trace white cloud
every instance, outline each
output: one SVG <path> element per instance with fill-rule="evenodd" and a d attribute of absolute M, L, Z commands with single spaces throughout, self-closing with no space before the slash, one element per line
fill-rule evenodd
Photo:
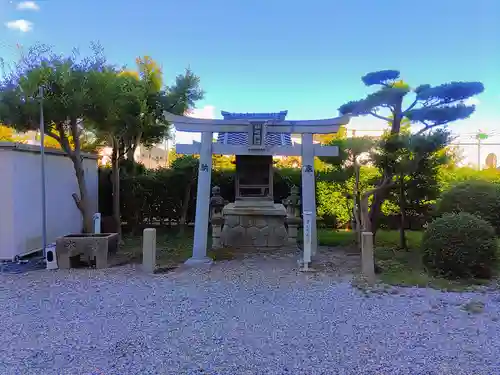
<path fill-rule="evenodd" d="M 386 131 L 389 127 L 388 123 L 376 118 L 369 116 L 362 116 L 358 117 L 352 117 L 348 125 L 346 125 L 347 133 L 348 136 L 378 136 L 382 134 L 385 129 Z"/>
<path fill-rule="evenodd" d="M 471 97 L 464 101 L 464 104 L 467 105 L 476 105 L 476 107 L 479 103 L 480 105 L 480 101 L 479 99 L 475 97 Z"/>
<path fill-rule="evenodd" d="M 201 108 L 195 108 L 189 111 L 189 113 L 185 116 L 196 118 L 208 119 L 212 119 L 215 118 L 215 113 L 214 115 L 215 107 L 210 105 L 207 105 Z"/>
<path fill-rule="evenodd" d="M 215 107 L 211 105 L 207 105 L 201 108 L 196 108 L 189 111 L 189 113 L 186 113 L 186 116 L 195 118 L 210 119 L 215 118 Z M 177 144 L 190 144 L 194 141 L 201 142 L 201 133 L 193 133 L 187 132 L 175 131 L 175 139 Z"/>
<path fill-rule="evenodd" d="M 17 4 L 17 9 L 20 10 L 29 10 L 38 11 L 40 8 L 36 2 L 32 1 L 23 1 Z"/>
<path fill-rule="evenodd" d="M 12 30 L 17 30 L 24 33 L 24 32 L 28 32 L 32 30 L 33 28 L 33 23 L 29 21 L 22 19 L 17 20 L 9 21 L 5 23 L 6 27 Z"/>

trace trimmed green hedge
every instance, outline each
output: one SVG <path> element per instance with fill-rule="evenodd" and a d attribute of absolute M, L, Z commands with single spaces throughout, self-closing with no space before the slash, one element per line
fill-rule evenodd
<path fill-rule="evenodd" d="M 445 214 L 431 223 L 423 236 L 422 243 L 423 264 L 434 274 L 448 278 L 476 278 L 487 279 L 492 277 L 497 264 L 497 241 L 493 227 L 486 221 L 469 213 L 463 212 L 457 213 Z"/>
<path fill-rule="evenodd" d="M 436 212 L 438 216 L 448 213 L 466 212 L 479 217 L 487 221 L 494 227 L 497 234 L 500 234 L 500 185 L 486 181 L 476 180 L 471 180 L 458 183 L 450 189 L 442 194 L 441 198 L 438 202 Z"/>
<path fill-rule="evenodd" d="M 187 221 L 192 221 L 194 217 L 196 189 L 196 176 L 197 166 L 196 161 L 180 157 L 172 168 L 155 170 L 135 169 L 137 175 L 132 174 L 129 167 L 125 166 L 121 174 L 121 211 L 123 220 L 131 224 L 145 222 L 158 221 L 163 222 L 178 221 L 181 215 L 181 209 L 185 196 L 189 192 L 188 213 Z M 352 206 L 353 177 L 344 182 L 345 177 L 341 172 L 316 172 L 316 191 L 317 211 L 323 226 L 330 228 L 345 228 L 349 226 Z M 291 185 L 301 186 L 301 169 L 276 168 L 274 180 L 275 201 L 280 202 L 288 196 Z M 493 171 L 480 172 L 465 168 L 444 171 L 440 179 L 444 186 L 454 186 L 459 181 L 482 178 L 500 182 L 500 173 Z M 99 173 L 99 210 L 105 216 L 112 216 L 112 192 L 109 168 L 100 168 Z M 212 185 L 218 185 L 221 189 L 221 195 L 227 200 L 234 201 L 234 170 L 212 170 Z M 382 207 L 383 215 L 380 219 L 381 229 L 398 229 L 400 224 L 398 209 L 392 200 L 387 200 Z M 377 169 L 370 167 L 363 167 L 361 171 L 360 191 L 371 188 L 378 175 Z M 432 220 L 431 211 L 426 211 L 419 216 L 408 215 L 407 229 L 421 230 L 423 225 Z"/>

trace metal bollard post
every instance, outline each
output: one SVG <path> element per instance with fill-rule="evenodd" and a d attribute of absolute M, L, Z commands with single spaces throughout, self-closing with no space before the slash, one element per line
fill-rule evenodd
<path fill-rule="evenodd" d="M 100 234 L 101 232 L 101 213 L 96 213 L 93 215 L 94 233 L 96 234 Z"/>

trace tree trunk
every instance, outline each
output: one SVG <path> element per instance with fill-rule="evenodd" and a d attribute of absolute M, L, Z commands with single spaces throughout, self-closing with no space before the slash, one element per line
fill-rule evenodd
<path fill-rule="evenodd" d="M 387 189 L 381 189 L 375 193 L 373 197 L 371 209 L 369 214 L 374 243 L 376 237 L 376 233 L 378 229 L 381 210 L 382 204 L 386 200 L 388 192 Z M 402 113 L 402 108 L 403 96 L 394 106 L 393 112 L 393 118 L 391 126 L 391 136 L 399 135 L 401 128 L 401 123 L 403 118 Z M 382 179 L 379 185 L 381 187 L 385 181 L 391 180 L 393 178 L 393 174 L 388 170 L 384 170 Z"/>
<path fill-rule="evenodd" d="M 83 226 L 83 233 L 93 233 L 93 214 L 88 197 L 83 166 L 82 159 L 79 152 L 75 152 L 71 157 L 71 161 L 72 160 L 79 189 L 79 196 L 75 193 L 72 195 L 77 207 L 80 211 L 82 216 Z"/>
<path fill-rule="evenodd" d="M 382 204 L 385 199 L 385 191 L 379 191 L 373 195 L 372 203 L 368 217 L 369 217 L 370 225 L 372 230 L 374 242 L 376 237 L 376 233 L 378 229 L 378 225 L 381 209 Z"/>
<path fill-rule="evenodd" d="M 382 194 L 387 194 L 387 192 L 394 184 L 391 179 L 387 178 L 383 178 L 385 179 L 375 188 L 364 193 L 361 199 L 361 213 L 362 225 L 363 231 L 368 232 L 372 232 L 374 236 L 377 228 L 373 226 L 374 220 L 373 212 L 375 203 L 377 203 L 376 209 L 380 212 L 382 200 L 376 198 Z M 372 206 L 369 209 L 369 197 L 373 195 Z M 377 216 L 374 217 L 378 218 Z"/>
<path fill-rule="evenodd" d="M 83 166 L 83 159 L 81 155 L 80 134 L 78 127 L 77 118 L 70 119 L 70 134 L 73 136 L 74 148 L 72 148 L 69 142 L 67 134 L 64 127 L 65 123 L 63 122 L 56 124 L 56 129 L 59 134 L 56 138 L 61 145 L 61 146 L 73 163 L 74 168 L 79 190 L 79 196 L 75 193 L 72 194 L 74 201 L 82 216 L 82 231 L 85 233 L 93 233 L 93 215 L 94 213 L 90 205 L 86 184 Z"/>
<path fill-rule="evenodd" d="M 404 176 L 402 173 L 400 176 L 400 195 L 399 199 L 400 217 L 400 227 L 399 231 L 400 235 L 400 248 L 404 250 L 408 250 L 406 238 L 405 233 L 406 220 L 405 209 L 405 198 L 406 200 L 405 193 Z"/>
<path fill-rule="evenodd" d="M 135 163 L 136 165 L 135 156 L 135 152 L 141 141 L 142 136 L 141 132 L 140 134 L 130 141 L 130 143 L 127 148 L 126 153 L 127 160 L 131 161 L 132 167 L 132 173 L 135 174 L 136 170 Z"/>
<path fill-rule="evenodd" d="M 131 162 L 135 163 L 134 155 L 135 153 L 136 148 L 135 148 L 131 146 L 131 147 L 128 148 L 126 152 L 126 156 L 127 160 L 131 161 Z"/>
<path fill-rule="evenodd" d="M 361 219 L 362 215 L 361 206 L 361 195 L 360 191 L 357 191 L 356 200 L 357 204 L 356 211 L 358 226 L 358 230 L 357 228 L 358 234 L 358 240 L 359 246 L 361 249 L 361 243 L 362 237 L 361 239 L 362 228 Z"/>
<path fill-rule="evenodd" d="M 112 182 L 113 204 L 113 216 L 116 227 L 117 234 L 120 242 L 122 233 L 121 228 L 120 189 L 120 170 L 118 154 L 118 145 L 116 141 L 113 141 L 112 162 Z"/>
<path fill-rule="evenodd" d="M 120 198 L 120 167 L 119 162 L 116 158 L 113 162 L 111 169 L 113 192 L 113 218 L 116 225 L 116 231 L 118 235 L 119 240 L 121 240 L 122 230 L 121 221 Z"/>
<path fill-rule="evenodd" d="M 371 225 L 371 221 L 369 215 L 369 198 L 372 194 L 374 192 L 366 192 L 365 195 L 364 193 L 360 202 L 361 216 L 361 232 L 369 232 L 372 230 Z"/>
<path fill-rule="evenodd" d="M 360 249 L 361 247 L 361 219 L 360 196 L 359 187 L 360 173 L 359 166 L 355 160 L 355 183 L 353 195 L 353 211 L 355 227 L 355 232 L 357 244 Z"/>

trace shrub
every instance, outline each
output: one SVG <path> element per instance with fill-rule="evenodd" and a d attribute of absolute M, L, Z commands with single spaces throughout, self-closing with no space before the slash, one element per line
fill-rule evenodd
<path fill-rule="evenodd" d="M 342 228 L 349 224 L 351 218 L 352 202 L 345 195 L 340 184 L 326 181 L 317 181 L 316 186 L 317 215 L 323 219 L 323 224 L 331 228 Z"/>
<path fill-rule="evenodd" d="M 469 213 L 446 214 L 430 223 L 422 239 L 423 262 L 429 271 L 436 275 L 452 278 L 482 278 L 486 279 L 492 276 L 497 260 L 497 244 L 494 229 L 488 222 Z"/>
<path fill-rule="evenodd" d="M 500 185 L 485 181 L 477 180 L 471 180 L 459 183 L 444 193 L 436 208 L 436 212 L 438 216 L 448 213 L 466 212 L 479 217 L 489 222 L 494 228 L 497 234 L 500 234 Z"/>

